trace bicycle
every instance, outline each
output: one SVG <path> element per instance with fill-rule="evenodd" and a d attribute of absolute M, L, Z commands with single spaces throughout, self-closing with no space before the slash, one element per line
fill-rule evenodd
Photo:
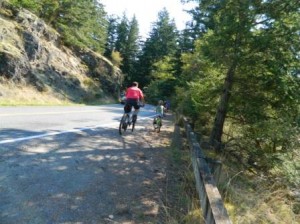
<path fill-rule="evenodd" d="M 132 113 L 130 112 L 127 113 L 125 112 L 122 117 L 120 121 L 119 128 L 119 134 L 122 135 L 127 129 L 127 128 L 131 126 L 131 129 L 132 133 L 135 127 L 135 124 L 137 119 L 137 115 L 136 114 L 130 115 Z"/>
<path fill-rule="evenodd" d="M 153 124 L 154 130 L 158 133 L 159 133 L 162 125 L 162 119 L 161 115 L 157 115 L 159 116 L 154 117 Z"/>
<path fill-rule="evenodd" d="M 119 127 L 119 132 L 121 136 L 122 134 L 128 129 L 126 128 L 131 126 L 131 131 L 133 131 L 135 126 L 135 123 L 137 119 L 137 115 L 134 111 L 131 116 L 131 112 L 132 106 L 126 104 L 124 108 L 124 113 L 121 119 Z"/>
<path fill-rule="evenodd" d="M 137 113 L 139 113 L 135 111 L 131 112 L 132 110 L 132 106 L 129 104 L 125 104 L 124 109 L 124 113 L 120 121 L 119 128 L 119 134 L 122 135 L 127 129 L 127 128 L 131 126 L 131 130 L 133 133 L 134 127 L 135 129 L 135 124 L 137 120 Z M 138 102 L 139 107 L 143 107 L 145 106 L 144 103 Z"/>

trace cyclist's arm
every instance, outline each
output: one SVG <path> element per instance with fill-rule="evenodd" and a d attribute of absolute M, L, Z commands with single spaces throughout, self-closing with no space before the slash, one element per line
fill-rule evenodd
<path fill-rule="evenodd" d="M 142 91 L 140 89 L 140 100 L 144 105 L 145 103 L 145 101 L 144 96 Z"/>

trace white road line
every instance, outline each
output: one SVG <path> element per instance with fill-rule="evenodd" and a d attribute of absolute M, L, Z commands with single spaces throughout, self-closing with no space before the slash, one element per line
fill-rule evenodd
<path fill-rule="evenodd" d="M 50 112 L 44 112 L 28 113 L 6 113 L 0 114 L 0 117 L 11 116 L 22 116 L 39 115 L 44 115 L 57 114 L 61 114 L 78 113 L 79 113 L 97 112 L 97 111 L 99 112 L 100 110 L 85 110 L 83 111 L 66 111 Z"/>
<path fill-rule="evenodd" d="M 37 135 L 25 137 L 13 139 L 9 139 L 1 141 L 0 140 L 0 145 L 9 143 L 13 143 L 23 141 L 34 139 L 43 138 L 45 137 L 58 135 L 68 133 L 73 133 L 80 132 L 86 130 L 90 130 L 105 126 L 111 126 L 115 124 L 117 124 L 120 122 L 110 122 L 112 123 L 101 124 L 103 125 L 98 125 L 93 127 L 89 127 L 78 129 L 74 129 L 57 132 L 48 133 L 44 134 Z M 153 117 L 155 115 L 147 117 L 141 118 L 140 119 L 140 120 L 144 120 L 149 119 Z"/>

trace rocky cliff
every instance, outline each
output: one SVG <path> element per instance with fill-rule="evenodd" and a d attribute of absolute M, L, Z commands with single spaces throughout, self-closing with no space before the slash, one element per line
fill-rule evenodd
<path fill-rule="evenodd" d="M 8 3 L 0 1 L 0 84 L 10 83 L 14 83 L 18 86 L 22 85 L 33 86 L 36 91 L 52 94 L 56 97 L 68 100 L 74 102 L 82 102 L 89 99 L 105 97 L 107 95 L 116 96 L 118 87 L 122 81 L 122 75 L 120 71 L 113 66 L 111 62 L 102 56 L 94 52 L 87 50 L 81 50 L 73 51 L 62 44 L 59 33 L 49 26 L 42 20 L 30 12 L 24 9 L 16 9 L 11 7 Z M 0 90 L 0 100 L 7 95 L 2 87 Z"/>

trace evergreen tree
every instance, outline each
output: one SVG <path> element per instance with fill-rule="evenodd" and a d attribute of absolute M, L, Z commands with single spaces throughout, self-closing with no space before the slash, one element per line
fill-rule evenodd
<path fill-rule="evenodd" d="M 199 3 L 201 10 L 202 26 L 205 33 L 197 42 L 197 47 L 194 53 L 185 58 L 184 73 L 184 78 L 189 81 L 189 93 L 188 97 L 192 98 L 190 103 L 203 112 L 213 113 L 212 107 L 218 103 L 214 121 L 210 124 L 212 129 L 210 136 L 211 143 L 218 148 L 222 140 L 224 130 L 228 133 L 229 129 L 225 126 L 225 122 L 239 130 L 239 137 L 247 138 L 255 145 L 259 146 L 256 150 L 264 151 L 270 148 L 276 149 L 285 147 L 297 132 L 292 128 L 288 132 L 286 127 L 290 127 L 296 124 L 297 117 L 299 113 L 299 78 L 296 67 L 299 67 L 299 9 L 297 1 L 280 0 L 276 1 L 211 1 L 207 0 Z M 197 99 L 203 93 L 210 101 L 203 98 Z M 218 90 L 220 94 L 220 100 L 216 100 Z M 278 130 L 274 136 L 274 126 Z M 223 78 L 224 83 L 220 84 Z"/>
<path fill-rule="evenodd" d="M 55 19 L 55 26 L 63 35 L 65 42 L 68 44 L 82 48 L 88 47 L 95 51 L 102 53 L 104 53 L 107 31 L 107 25 L 106 14 L 104 10 L 102 5 L 97 3 L 97 1 L 85 0 L 72 1 L 70 0 L 63 0 L 60 4 L 57 21 Z"/>
<path fill-rule="evenodd" d="M 125 13 L 124 13 L 120 23 L 117 26 L 117 37 L 115 45 L 116 51 L 120 52 L 122 56 L 126 51 L 126 45 L 128 37 L 129 31 L 129 21 Z"/>
<path fill-rule="evenodd" d="M 150 83 L 153 78 L 151 75 L 151 72 L 153 68 L 153 64 L 161 60 L 166 56 L 174 56 L 178 51 L 178 32 L 174 20 L 170 20 L 169 14 L 165 8 L 158 13 L 158 20 L 154 23 L 150 32 L 149 38 L 147 38 L 144 44 L 141 55 L 139 57 L 139 70 L 135 74 L 135 79 L 139 81 L 144 86 Z"/>
<path fill-rule="evenodd" d="M 112 53 L 115 49 L 115 46 L 117 38 L 117 31 L 118 19 L 114 16 L 109 16 L 108 19 L 107 37 L 105 48 L 105 51 L 104 56 L 111 59 L 112 57 Z"/>
<path fill-rule="evenodd" d="M 131 81 L 132 83 L 132 74 L 134 71 L 135 67 L 135 63 L 137 59 L 137 55 L 139 50 L 139 32 L 138 23 L 135 16 L 134 15 L 130 22 L 125 13 L 124 13 L 122 18 L 119 24 L 117 24 L 117 30 L 116 34 L 117 34 L 116 38 L 115 47 L 116 51 L 120 52 L 121 55 L 123 59 L 123 61 L 120 68 L 125 75 L 124 84 L 126 87 Z"/>
<path fill-rule="evenodd" d="M 134 71 L 138 53 L 139 51 L 139 34 L 138 23 L 135 16 L 134 16 L 130 22 L 129 26 L 129 30 L 125 48 L 125 52 L 123 53 L 124 61 L 124 62 L 121 68 L 122 68 L 123 73 L 127 75 L 125 81 L 126 86 L 135 80 L 132 80 L 131 76 Z"/>

